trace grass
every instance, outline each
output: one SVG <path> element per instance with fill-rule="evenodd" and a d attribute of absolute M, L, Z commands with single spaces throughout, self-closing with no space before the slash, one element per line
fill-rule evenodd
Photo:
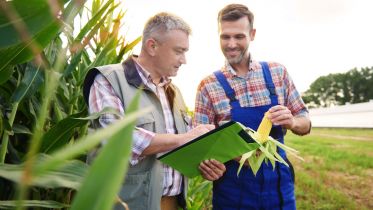
<path fill-rule="evenodd" d="M 289 156 L 289 160 L 293 163 L 296 175 L 296 189 L 297 209 L 307 210 L 309 209 L 336 210 L 373 209 L 373 168 L 373 130 L 363 129 L 340 129 L 336 128 L 330 129 L 318 128 L 314 128 L 311 134 L 307 136 L 301 137 L 288 133 L 286 137 L 286 144 L 298 150 L 305 161 L 303 162 Z M 204 187 L 200 189 L 196 191 L 196 187 L 201 186 L 202 179 L 192 180 L 191 193 L 192 191 L 193 200 L 204 201 L 202 209 L 211 209 L 211 193 L 206 193 L 206 190 L 211 190 L 211 182 L 208 186 L 204 181 Z M 197 194 L 199 190 L 204 193 Z"/>
<path fill-rule="evenodd" d="M 296 187 L 297 205 L 298 209 L 373 209 L 373 203 L 372 199 L 373 195 L 373 131 L 364 129 L 327 129 L 315 128 L 309 136 L 299 137 L 289 133 L 286 137 L 286 144 L 300 151 L 305 161 L 301 162 L 293 158 L 289 157 L 293 164 L 296 172 Z"/>

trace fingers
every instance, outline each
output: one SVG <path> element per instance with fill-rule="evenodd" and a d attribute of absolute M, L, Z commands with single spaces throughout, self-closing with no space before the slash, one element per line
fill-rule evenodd
<path fill-rule="evenodd" d="M 195 129 L 205 131 L 209 131 L 214 129 L 215 127 L 214 125 L 210 124 L 201 124 L 197 126 L 193 129 Z"/>
<path fill-rule="evenodd" d="M 293 127 L 294 125 L 294 118 L 290 110 L 285 106 L 279 105 L 275 105 L 277 106 L 272 107 L 268 110 L 269 114 L 268 117 L 274 125 L 279 125 L 283 126 L 288 129 Z"/>
<path fill-rule="evenodd" d="M 209 131 L 215 129 L 215 125 L 211 124 L 207 124 L 205 125 L 206 127 Z"/>
<path fill-rule="evenodd" d="M 204 134 L 215 128 L 215 126 L 211 124 L 203 124 L 199 125 L 194 128 L 188 132 L 189 136 L 190 134 L 192 138 L 195 138 Z"/>
<path fill-rule="evenodd" d="M 224 173 L 226 169 L 225 165 L 222 163 L 216 160 L 212 159 L 211 158 L 210 162 L 213 166 L 214 167 L 217 169 L 219 170 L 217 171 Z"/>
<path fill-rule="evenodd" d="M 218 179 L 223 175 L 226 170 L 225 166 L 224 164 L 219 162 L 220 161 L 212 160 L 206 160 L 200 163 L 199 170 L 201 171 L 201 175 L 207 180 L 212 181 L 214 181 Z"/>

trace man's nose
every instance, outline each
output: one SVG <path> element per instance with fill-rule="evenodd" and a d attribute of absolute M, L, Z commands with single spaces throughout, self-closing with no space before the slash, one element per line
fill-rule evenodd
<path fill-rule="evenodd" d="M 232 36 L 228 41 L 228 47 L 231 48 L 235 48 L 237 46 L 237 42 Z"/>
<path fill-rule="evenodd" d="M 186 64 L 187 63 L 185 54 L 182 54 L 181 58 L 180 59 L 180 63 L 182 64 Z"/>

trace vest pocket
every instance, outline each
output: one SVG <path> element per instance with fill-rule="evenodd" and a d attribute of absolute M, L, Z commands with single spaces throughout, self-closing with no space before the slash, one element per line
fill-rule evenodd
<path fill-rule="evenodd" d="M 128 204 L 131 209 L 148 209 L 148 204 L 150 188 L 150 172 L 147 171 L 147 172 L 136 174 L 127 175 L 124 183 L 123 184 L 119 195 L 122 200 Z"/>
<path fill-rule="evenodd" d="M 149 131 L 153 131 L 154 133 L 155 129 L 155 120 L 153 116 L 149 114 L 139 118 L 137 122 L 136 127 L 142 128 Z"/>

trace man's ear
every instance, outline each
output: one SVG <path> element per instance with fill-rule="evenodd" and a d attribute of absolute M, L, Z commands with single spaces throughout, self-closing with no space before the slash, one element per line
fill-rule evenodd
<path fill-rule="evenodd" d="M 151 38 L 145 41 L 145 48 L 149 55 L 153 56 L 155 55 L 155 51 L 157 46 L 156 44 L 157 44 L 155 40 Z"/>
<path fill-rule="evenodd" d="M 256 30 L 254 27 L 250 32 L 250 41 L 253 41 L 255 37 L 256 31 Z"/>

